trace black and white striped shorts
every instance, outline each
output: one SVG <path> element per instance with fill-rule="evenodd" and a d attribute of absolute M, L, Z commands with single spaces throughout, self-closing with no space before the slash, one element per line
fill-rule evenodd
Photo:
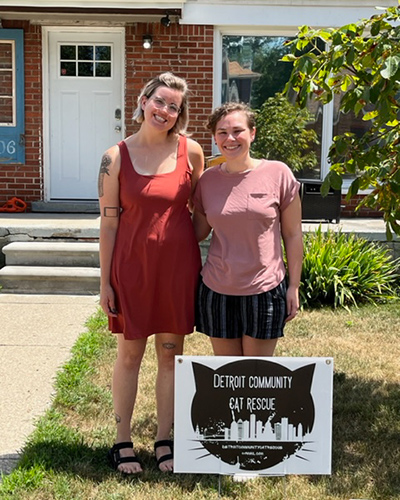
<path fill-rule="evenodd" d="M 220 294 L 213 291 L 200 280 L 196 308 L 196 330 L 211 337 L 231 339 L 240 338 L 245 335 L 258 339 L 275 339 L 283 336 L 284 323 L 287 315 L 286 300 L 287 283 L 285 278 L 278 286 L 271 290 L 260 294 L 245 296 L 237 296 Z"/>

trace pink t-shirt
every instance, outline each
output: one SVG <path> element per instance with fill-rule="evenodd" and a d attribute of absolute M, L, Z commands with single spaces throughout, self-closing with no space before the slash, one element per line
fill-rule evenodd
<path fill-rule="evenodd" d="M 220 165 L 206 170 L 198 182 L 194 196 L 195 208 L 206 217 L 209 224 L 213 229 L 208 255 L 201 273 L 205 284 L 215 292 L 228 295 L 250 295 L 257 294 L 273 289 L 284 279 L 286 271 L 283 260 L 280 227 L 280 213 L 292 202 L 299 190 L 300 185 L 287 165 L 281 162 L 264 160 L 253 170 L 236 174 L 229 174 L 223 171 Z"/>

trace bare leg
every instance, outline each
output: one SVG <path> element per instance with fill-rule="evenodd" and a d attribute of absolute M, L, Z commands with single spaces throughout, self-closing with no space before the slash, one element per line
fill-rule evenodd
<path fill-rule="evenodd" d="M 139 371 L 146 345 L 147 339 L 125 340 L 121 333 L 118 337 L 118 348 L 117 359 L 114 367 L 112 388 L 114 408 L 117 427 L 116 443 L 131 441 L 131 421 L 137 392 Z M 129 474 L 133 474 L 142 471 L 139 463 L 126 463 L 119 465 L 118 469 L 122 472 Z M 122 449 L 120 452 L 121 457 L 134 456 L 133 449 Z"/>
<path fill-rule="evenodd" d="M 274 352 L 278 339 L 256 339 L 249 336 L 245 335 L 242 340 L 243 350 L 243 356 L 273 356 Z"/>
<path fill-rule="evenodd" d="M 273 356 L 273 355 L 278 339 L 255 339 L 249 336 L 245 335 L 241 338 L 237 339 L 231 339 L 211 338 L 211 342 L 215 356 Z"/>
<path fill-rule="evenodd" d="M 170 439 L 170 434 L 173 423 L 174 401 L 174 373 L 175 355 L 179 355 L 183 353 L 184 335 L 166 334 L 157 334 L 155 337 L 155 345 L 158 361 L 158 369 L 156 385 L 157 415 L 157 421 L 158 425 L 156 441 Z M 168 460 L 161 463 L 159 467 L 162 472 L 173 471 L 173 460 Z M 171 453 L 170 447 L 158 447 L 156 453 L 156 459 Z"/>
<path fill-rule="evenodd" d="M 235 339 L 211 338 L 210 338 L 215 356 L 243 356 L 242 338 Z"/>

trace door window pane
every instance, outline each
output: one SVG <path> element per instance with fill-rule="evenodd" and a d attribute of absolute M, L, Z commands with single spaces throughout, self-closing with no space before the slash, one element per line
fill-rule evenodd
<path fill-rule="evenodd" d="M 93 75 L 93 64 L 84 62 L 86 63 L 79 62 L 78 65 L 78 76 L 83 77 L 92 77 Z"/>
<path fill-rule="evenodd" d="M 96 46 L 96 60 L 107 61 L 111 61 L 111 47 L 109 46 Z"/>
<path fill-rule="evenodd" d="M 83 60 L 93 60 L 93 46 L 79 46 L 78 49 L 78 60 L 82 61 Z"/>
<path fill-rule="evenodd" d="M 60 59 L 65 60 L 76 60 L 76 46 L 74 45 L 70 46 L 72 45 L 65 46 L 67 45 L 62 45 L 60 48 Z"/>
<path fill-rule="evenodd" d="M 62 45 L 60 48 L 60 76 L 88 77 L 111 77 L 111 46 L 90 44 L 82 45 Z"/>
<path fill-rule="evenodd" d="M 110 77 L 111 75 L 111 63 L 96 63 L 96 77 Z"/>
<path fill-rule="evenodd" d="M 61 75 L 64 76 L 76 76 L 76 63 L 74 62 L 61 62 L 60 66 L 61 68 Z"/>

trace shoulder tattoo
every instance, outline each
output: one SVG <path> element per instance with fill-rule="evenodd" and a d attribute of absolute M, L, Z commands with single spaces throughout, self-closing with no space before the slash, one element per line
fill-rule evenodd
<path fill-rule="evenodd" d="M 98 194 L 101 198 L 104 194 L 104 190 L 103 186 L 104 178 L 105 175 L 110 175 L 109 170 L 109 166 L 112 162 L 111 158 L 108 154 L 104 154 L 102 158 L 99 172 L 98 181 Z"/>

